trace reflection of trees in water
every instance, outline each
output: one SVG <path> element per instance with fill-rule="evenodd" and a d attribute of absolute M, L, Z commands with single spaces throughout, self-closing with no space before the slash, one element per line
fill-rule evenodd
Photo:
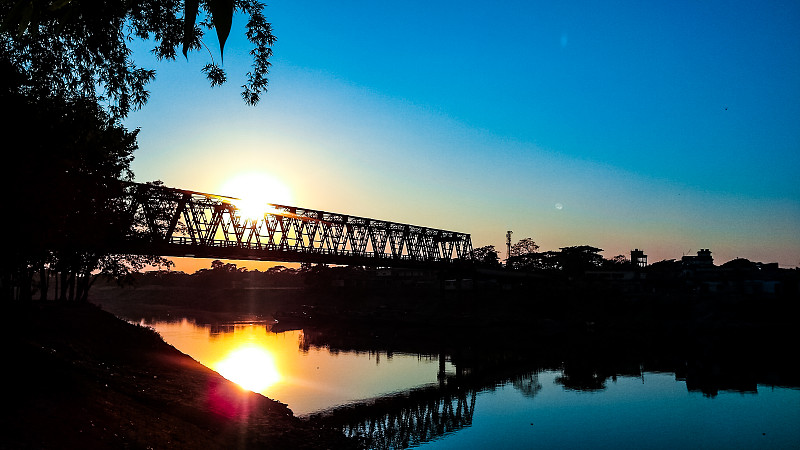
<path fill-rule="evenodd" d="M 562 375 L 555 378 L 555 382 L 562 385 L 565 389 L 585 391 L 600 391 L 606 389 L 606 381 L 610 376 L 599 372 L 595 367 L 578 365 L 576 366 L 566 364 L 562 371 Z"/>
<path fill-rule="evenodd" d="M 535 397 L 541 390 L 542 386 L 538 379 L 539 371 L 517 377 L 512 382 L 513 385 L 520 393 L 526 397 L 531 398 Z"/>
<path fill-rule="evenodd" d="M 477 390 L 445 386 L 418 390 L 405 395 L 378 399 L 373 403 L 345 406 L 327 414 L 322 418 L 324 422 L 340 429 L 348 436 L 360 439 L 372 449 L 384 449 L 405 448 L 428 441 L 471 425 L 476 401 Z"/>
<path fill-rule="evenodd" d="M 231 324 L 215 324 L 209 326 L 209 334 L 211 338 L 216 338 L 222 335 L 234 333 L 235 329 L 235 325 Z"/>

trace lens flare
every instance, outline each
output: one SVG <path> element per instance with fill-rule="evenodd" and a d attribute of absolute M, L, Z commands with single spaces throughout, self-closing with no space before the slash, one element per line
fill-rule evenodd
<path fill-rule="evenodd" d="M 281 376 L 276 367 L 272 355 L 265 348 L 254 345 L 248 345 L 237 349 L 233 351 L 215 365 L 214 369 L 225 378 L 238 384 L 246 389 L 262 393 L 272 385 L 281 380 Z"/>
<path fill-rule="evenodd" d="M 269 205 L 270 203 L 286 205 L 292 204 L 291 192 L 287 186 L 272 176 L 262 173 L 248 173 L 238 175 L 225 183 L 220 190 L 220 194 L 241 199 L 233 202 L 242 218 L 254 220 L 261 220 L 265 214 L 275 210 Z"/>

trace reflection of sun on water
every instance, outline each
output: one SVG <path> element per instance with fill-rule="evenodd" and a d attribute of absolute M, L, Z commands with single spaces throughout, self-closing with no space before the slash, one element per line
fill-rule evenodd
<path fill-rule="evenodd" d="M 220 190 L 220 194 L 240 199 L 234 203 L 238 210 L 241 217 L 256 220 L 263 218 L 264 214 L 275 210 L 268 203 L 287 205 L 292 204 L 291 192 L 285 184 L 266 174 L 260 173 L 248 173 L 239 175 L 225 183 Z"/>
<path fill-rule="evenodd" d="M 282 379 L 276 367 L 272 355 L 265 349 L 256 345 L 248 345 L 234 350 L 215 365 L 214 369 L 224 377 L 238 384 L 244 388 L 257 392 L 261 392 Z"/>

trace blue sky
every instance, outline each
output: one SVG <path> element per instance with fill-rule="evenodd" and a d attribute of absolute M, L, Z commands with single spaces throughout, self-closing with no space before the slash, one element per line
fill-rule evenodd
<path fill-rule="evenodd" d="M 256 108 L 246 106 L 238 95 L 249 64 L 241 17 L 234 25 L 223 62 L 230 82 L 221 88 L 210 88 L 198 69 L 208 61 L 208 53 L 192 52 L 188 60 L 156 63 L 141 44 L 135 50 L 136 62 L 158 70 L 149 104 L 126 120 L 128 127 L 142 127 L 134 167 L 138 181 L 160 179 L 172 186 L 215 192 L 240 173 L 260 171 L 285 183 L 295 205 L 472 233 L 474 246 L 503 246 L 506 229 L 514 231 L 514 240 L 530 236 L 545 249 L 587 244 L 603 248 L 606 258 L 643 248 L 653 262 L 710 247 L 718 264 L 738 257 L 795 267 L 800 261 L 800 2 L 672 2 L 658 6 L 636 2 L 346 2 L 286 1 L 271 2 L 265 10 L 277 37 L 269 90 Z M 220 60 L 214 35 L 205 38 L 216 59 Z"/>

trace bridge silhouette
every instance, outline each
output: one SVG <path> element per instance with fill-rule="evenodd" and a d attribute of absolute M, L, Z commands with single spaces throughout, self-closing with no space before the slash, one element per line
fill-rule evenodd
<path fill-rule="evenodd" d="M 134 220 L 130 236 L 116 244 L 115 252 L 166 256 L 374 266 L 379 267 L 441 267 L 471 263 L 472 259 L 472 242 L 469 234 L 291 206 L 272 204 L 264 204 L 264 212 L 255 217 L 247 217 L 242 213 L 240 199 L 153 184 L 126 183 L 122 201 Z"/>

